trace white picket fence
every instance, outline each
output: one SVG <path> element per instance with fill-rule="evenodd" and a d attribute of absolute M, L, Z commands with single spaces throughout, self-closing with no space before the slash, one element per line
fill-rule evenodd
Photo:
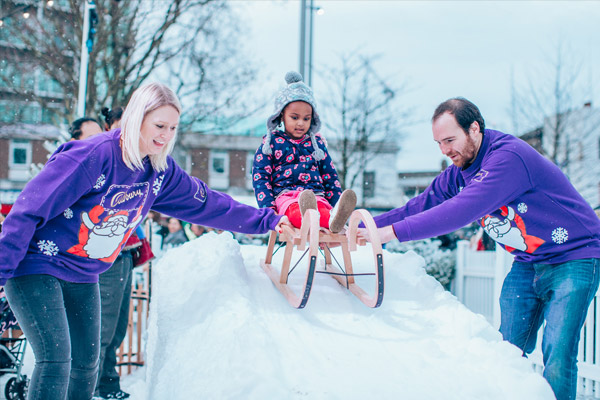
<path fill-rule="evenodd" d="M 512 264 L 512 256 L 497 245 L 497 251 L 475 251 L 470 249 L 468 241 L 459 241 L 457 251 L 456 275 L 453 284 L 453 292 L 462 303 L 472 311 L 483 315 L 495 328 L 499 328 L 500 322 L 500 311 L 499 300 L 502 284 Z M 589 309 L 585 325 L 582 329 L 578 357 L 579 381 L 578 398 L 595 399 L 600 399 L 600 290 L 596 295 Z M 538 333 L 538 338 L 536 349 L 529 357 L 535 370 L 542 373 L 543 367 L 541 347 L 543 328 Z"/>

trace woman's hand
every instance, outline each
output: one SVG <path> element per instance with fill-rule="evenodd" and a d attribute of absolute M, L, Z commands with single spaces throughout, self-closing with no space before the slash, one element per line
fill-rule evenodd
<path fill-rule="evenodd" d="M 394 231 L 392 225 L 388 225 L 390 226 L 382 227 L 377 230 L 380 240 L 382 244 L 386 243 L 397 238 Z M 358 228 L 358 238 L 362 238 L 369 242 L 372 242 L 368 231 L 366 228 Z"/>
<path fill-rule="evenodd" d="M 275 228 L 275 231 L 280 234 L 283 232 L 283 226 L 288 226 L 289 228 L 293 228 L 287 216 L 284 215 L 279 221 Z"/>

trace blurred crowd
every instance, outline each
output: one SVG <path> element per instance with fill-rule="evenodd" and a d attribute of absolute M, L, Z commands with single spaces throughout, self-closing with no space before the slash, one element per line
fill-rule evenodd
<path fill-rule="evenodd" d="M 148 230 L 147 234 L 151 239 L 151 245 L 153 253 L 158 257 L 171 248 L 177 247 L 187 242 L 195 239 L 205 234 L 213 232 L 217 234 L 221 234 L 225 231 L 201 225 L 188 223 L 175 218 L 166 216 L 154 211 L 150 211 L 146 219 L 145 225 Z M 240 244 L 245 244 L 266 245 L 268 238 L 268 234 L 258 235 L 253 235 L 229 232 Z"/>

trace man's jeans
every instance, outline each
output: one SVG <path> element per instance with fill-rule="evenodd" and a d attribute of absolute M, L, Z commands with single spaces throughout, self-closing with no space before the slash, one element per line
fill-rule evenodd
<path fill-rule="evenodd" d="M 98 365 L 100 342 L 100 304 L 98 283 L 73 283 L 64 281 L 49 275 L 38 274 L 12 278 L 7 281 L 5 289 L 10 306 L 34 353 L 36 362 L 29 386 L 28 400 L 46 400 L 83 399 L 88 400 L 92 397 L 98 373 Z"/>
<path fill-rule="evenodd" d="M 577 357 L 580 332 L 585 320 L 588 308 L 598 289 L 600 273 L 600 259 L 581 259 L 558 264 L 537 264 L 514 262 L 511 270 L 504 281 L 500 298 L 501 314 L 501 322 L 500 331 L 505 339 L 520 348 L 524 355 L 531 353 L 535 348 L 538 330 L 545 319 L 546 323 L 544 329 L 542 347 L 544 367 L 544 376 L 551 386 L 558 400 L 575 400 L 577 385 Z"/>
<path fill-rule="evenodd" d="M 132 277 L 133 261 L 131 252 L 125 251 L 118 257 L 110 268 L 99 276 L 101 303 L 101 345 L 99 371 L 96 393 L 104 394 L 120 391 L 120 378 L 116 370 L 116 351 L 120 346 L 127 332 L 129 317 L 129 311 Z"/>

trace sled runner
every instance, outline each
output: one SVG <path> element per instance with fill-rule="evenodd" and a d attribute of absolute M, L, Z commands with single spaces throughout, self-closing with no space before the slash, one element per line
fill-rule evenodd
<path fill-rule="evenodd" d="M 274 284 L 282 293 L 294 308 L 304 308 L 310 295 L 315 273 L 328 274 L 353 293 L 360 301 L 372 308 L 378 307 L 382 304 L 384 289 L 384 277 L 382 247 L 378 235 L 376 226 L 371 215 L 364 209 L 355 210 L 350 217 L 348 230 L 344 234 L 324 233 L 319 229 L 319 213 L 315 210 L 309 208 L 304 215 L 300 229 L 285 227 L 279 237 L 281 244 L 276 251 L 277 232 L 270 232 L 266 258 L 261 261 L 261 265 Z M 356 251 L 358 245 L 366 245 L 366 241 L 357 238 L 358 225 L 362 221 L 369 233 L 374 258 L 375 270 L 369 273 L 354 273 L 350 252 Z M 295 293 L 288 284 L 288 277 L 303 260 L 308 255 L 307 262 L 306 276 L 300 293 Z M 376 283 L 374 293 L 370 295 L 356 283 L 355 276 L 373 275 Z M 280 271 L 272 265 L 273 256 L 281 247 L 286 247 Z M 331 249 L 340 246 L 343 257 L 343 266 L 339 264 L 333 255 Z M 295 265 L 291 266 L 292 256 L 295 250 L 304 252 Z M 317 269 L 317 261 L 319 254 L 323 255 L 322 269 Z"/>

